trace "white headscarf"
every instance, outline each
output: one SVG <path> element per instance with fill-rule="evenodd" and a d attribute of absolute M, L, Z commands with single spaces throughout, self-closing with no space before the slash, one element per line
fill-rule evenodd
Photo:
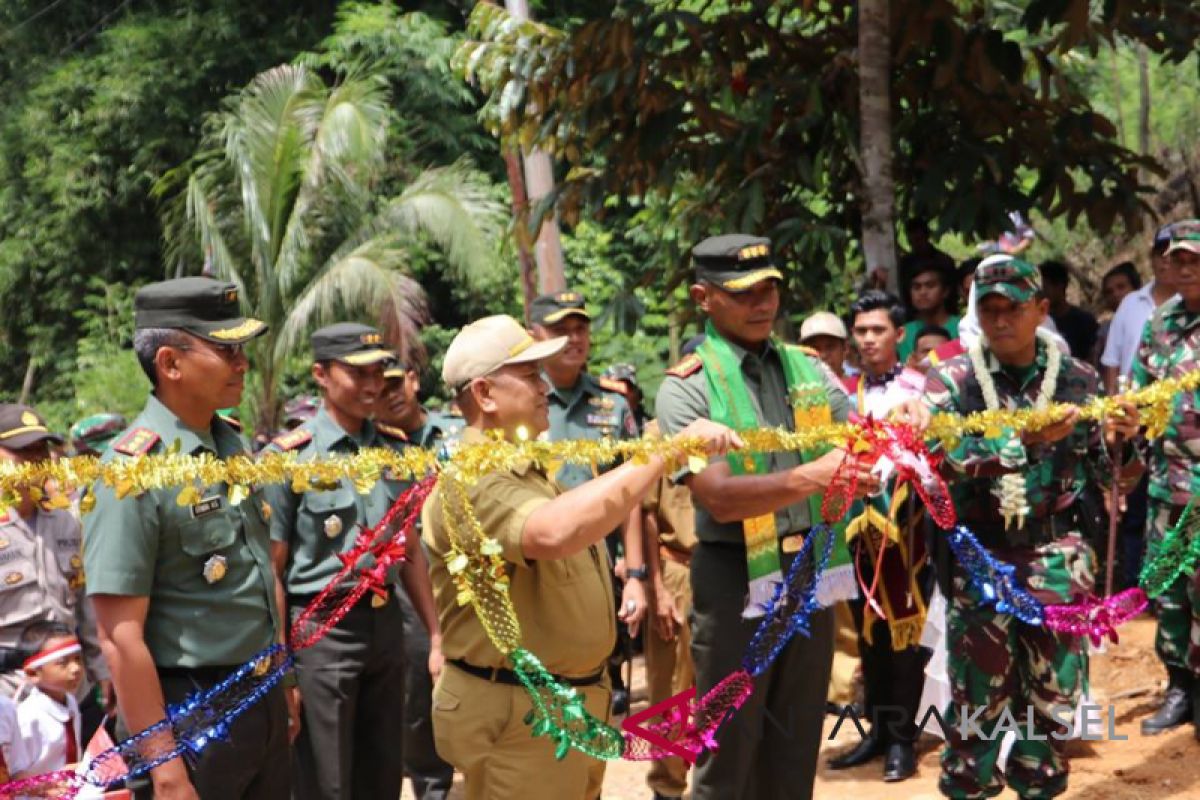
<path fill-rule="evenodd" d="M 981 338 L 982 332 L 978 322 L 978 317 L 976 309 L 976 285 L 972 282 L 966 312 L 960 321 L 958 330 L 960 339 L 965 347 L 970 347 Z M 1068 344 L 1058 332 L 1053 319 L 1048 315 L 1045 320 L 1041 323 L 1040 328 L 1048 332 L 1064 354 L 1071 355 Z M 1009 254 L 995 254 L 983 259 L 978 266 L 977 270 L 984 267 L 1009 262 L 1015 258 Z"/>

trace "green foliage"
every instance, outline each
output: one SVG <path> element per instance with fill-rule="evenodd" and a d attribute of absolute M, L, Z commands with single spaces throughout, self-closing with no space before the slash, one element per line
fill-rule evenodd
<path fill-rule="evenodd" d="M 0 300 L 6 312 L 0 322 L 0 383 L 12 398 L 31 360 L 37 367 L 34 398 L 41 402 L 58 399 L 71 406 L 72 370 L 60 368 L 75 361 L 78 331 L 75 314 L 91 282 L 136 284 L 164 276 L 156 209 L 148 191 L 156 179 L 191 152 L 199 135 L 197 122 L 231 86 L 239 85 L 263 67 L 315 40 L 330 11 L 319 3 L 138 3 L 136 13 L 128 2 L 101 4 L 69 0 L 12 33 L 10 28 L 48 6 L 43 2 L 3 4 L 0 15 L 9 31 L 0 42 L 0 93 L 6 109 L 0 124 Z"/>
<path fill-rule="evenodd" d="M 166 199 L 168 258 L 185 273 L 197 271 L 202 256 L 207 269 L 240 285 L 247 313 L 266 322 L 270 329 L 252 345 L 258 390 L 252 403 L 257 430 L 274 430 L 282 400 L 278 386 L 289 355 L 306 347 L 305 334 L 317 325 L 344 319 L 381 320 L 391 340 L 407 358 L 418 327 L 427 319 L 422 288 L 404 272 L 414 243 L 433 243 L 441 253 L 447 269 L 464 280 L 491 271 L 504 212 L 488 179 L 463 162 L 419 172 L 398 194 L 381 194 L 380 187 L 388 157 L 387 138 L 392 112 L 385 81 L 365 63 L 347 71 L 330 86 L 311 67 L 285 65 L 263 72 L 206 122 L 204 138 L 194 160 L 161 180 L 156 191 Z"/>
<path fill-rule="evenodd" d="M 486 119 L 501 136 L 550 149 L 565 163 L 556 201 L 568 225 L 612 197 L 671 197 L 682 183 L 699 194 L 698 212 L 728 228 L 759 231 L 775 238 L 792 270 L 792 299 L 814 298 L 828 275 L 840 282 L 855 257 L 846 232 L 858 230 L 862 171 L 858 156 L 857 23 L 854 4 L 848 0 L 806 5 L 766 0 L 732 4 L 663 1 L 623 5 L 566 30 L 532 22 L 517 23 L 496 5 L 477 4 L 469 24 L 470 41 L 458 53 L 455 65 L 487 91 Z M 1089 57 L 1115 35 L 1137 37 L 1169 61 L 1186 55 L 1200 33 L 1200 9 L 1184 4 L 1105 3 L 1093 13 L 1086 0 L 1031 1 L 1003 18 L 989 5 L 934 2 L 892 2 L 894 125 L 898 209 L 935 219 L 935 228 L 975 237 L 991 237 L 1004 228 L 1007 212 L 1037 209 L 1074 227 L 1085 218 L 1093 230 L 1107 234 L 1119 219 L 1132 230 L 1144 211 L 1142 176 L 1157 165 L 1115 142 L 1115 126 L 1092 108 L 1062 67 L 1076 57 Z"/>
<path fill-rule="evenodd" d="M 76 368 L 72 377 L 74 402 L 72 421 L 94 413 L 109 412 L 120 413 L 131 419 L 142 409 L 151 386 L 130 348 L 133 332 L 133 290 L 121 284 L 105 284 L 93 278 L 90 292 L 84 299 L 84 310 L 76 314 L 83 337 L 79 340 Z"/>

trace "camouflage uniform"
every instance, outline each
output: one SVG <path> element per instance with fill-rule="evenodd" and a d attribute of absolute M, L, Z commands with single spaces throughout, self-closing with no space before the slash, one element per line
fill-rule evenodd
<path fill-rule="evenodd" d="M 1022 623 L 982 602 L 978 591 L 968 584 L 965 572 L 955 564 L 951 569 L 947 629 L 952 705 L 945 716 L 948 740 L 942 758 L 941 792 L 950 798 L 978 798 L 999 795 L 1006 781 L 1025 798 L 1051 798 L 1066 790 L 1068 768 L 1062 752 L 1064 742 L 1048 735 L 1065 732 L 1061 714 L 1050 716 L 1053 706 L 1076 705 L 1086 674 L 1086 655 L 1080 639 Z M 1099 425 L 1087 422 L 1058 443 L 1027 446 L 1026 491 L 1031 513 L 1022 527 L 1005 530 L 997 499 L 992 494 L 994 478 L 1011 471 L 1000 463 L 1001 439 L 968 435 L 946 453 L 946 470 L 955 473 L 952 494 L 959 518 L 997 558 L 1015 566 L 1018 580 L 1044 604 L 1067 603 L 1090 591 L 1094 583 L 1094 552 L 1075 527 L 1072 509 L 1088 481 L 1111 472 Z M 986 404 L 969 355 L 958 356 L 933 369 L 927 378 L 926 399 L 935 412 L 963 414 L 985 410 Z M 1003 408 L 1031 407 L 1038 396 L 1047 362 L 1046 346 L 1039 340 L 1035 364 L 1022 370 L 1005 367 L 985 349 L 985 360 Z M 1081 404 L 1097 393 L 1098 377 L 1093 367 L 1064 355 L 1053 400 Z M 996 765 L 1002 737 L 991 737 L 1006 708 L 1025 730 L 1028 708 L 1033 708 L 1033 728 L 1047 741 L 1017 739 L 1002 776 Z M 972 715 L 985 706 L 985 712 L 972 718 L 987 739 L 964 737 L 958 727 L 964 705 Z"/>
<path fill-rule="evenodd" d="M 1200 473 L 1200 420 L 1197 416 L 1197 396 L 1195 392 L 1179 394 L 1164 435 L 1150 442 L 1148 447 L 1150 472 L 1149 493 L 1151 508 L 1148 517 L 1148 555 L 1152 557 L 1158 544 L 1176 522 L 1193 495 Z M 1180 297 L 1176 297 L 1156 309 L 1145 328 L 1132 373 L 1135 386 L 1142 387 L 1161 379 L 1177 377 L 1200 367 L 1200 314 L 1187 312 Z M 1200 586 L 1194 577 L 1182 576 L 1155 601 L 1158 621 L 1155 645 L 1158 656 L 1166 666 L 1200 675 Z"/>

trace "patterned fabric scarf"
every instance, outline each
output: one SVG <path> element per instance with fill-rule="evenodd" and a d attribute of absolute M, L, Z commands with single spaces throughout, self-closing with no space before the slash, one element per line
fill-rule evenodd
<path fill-rule="evenodd" d="M 711 419 L 736 430 L 756 429 L 762 426 L 741 369 L 741 363 L 731 346 L 709 322 L 704 343 L 696 351 L 704 365 L 710 401 Z M 749 582 L 749 592 L 743 618 L 761 617 L 772 598 L 774 586 L 782 580 L 775 515 L 771 513 L 743 521 Z M 776 343 L 783 365 L 796 430 L 832 423 L 832 416 L 825 377 L 800 348 Z M 852 566 L 843 531 L 835 529 L 833 553 L 827 568 L 818 580 L 817 599 L 823 605 L 852 595 L 856 589 Z M 731 454 L 726 458 L 734 475 L 769 473 L 769 459 L 765 453 Z M 814 524 L 821 520 L 821 498 L 818 494 L 808 497 L 810 519 Z M 827 449 L 802 452 L 802 460 L 807 463 L 823 454 Z"/>

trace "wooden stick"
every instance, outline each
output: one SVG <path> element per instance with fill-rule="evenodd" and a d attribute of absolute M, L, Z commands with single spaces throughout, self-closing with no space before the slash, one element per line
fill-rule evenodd
<path fill-rule="evenodd" d="M 1116 541 L 1120 514 L 1120 501 L 1121 497 L 1119 477 L 1119 462 L 1123 440 L 1118 436 L 1109 455 L 1113 470 L 1110 500 L 1106 568 L 1105 597 L 1111 597 L 1113 593 Z M 1121 375 L 1118 379 L 1118 393 L 1124 392 L 1126 377 Z"/>

